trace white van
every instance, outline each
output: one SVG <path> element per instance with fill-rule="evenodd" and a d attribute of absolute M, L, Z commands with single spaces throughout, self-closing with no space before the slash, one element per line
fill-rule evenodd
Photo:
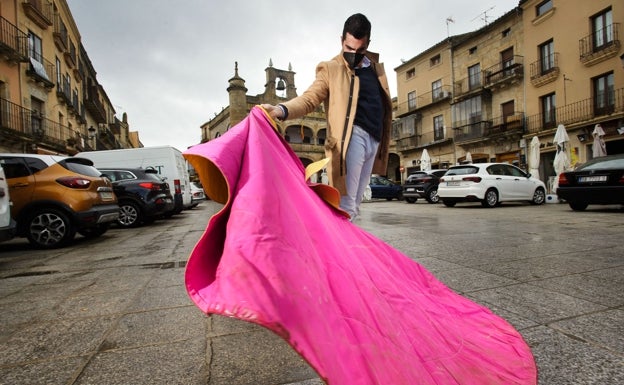
<path fill-rule="evenodd" d="M 2 167 L 0 164 L 0 242 L 3 241 L 9 240 L 14 237 L 16 224 L 14 220 L 11 217 L 11 201 L 10 201 L 8 184 Z"/>
<path fill-rule="evenodd" d="M 92 160 L 96 168 L 110 168 L 121 167 L 130 168 L 134 167 L 146 169 L 154 169 L 168 183 L 175 202 L 175 208 L 174 213 L 178 213 L 184 209 L 192 207 L 192 198 L 189 175 L 186 161 L 181 152 L 172 146 L 157 146 L 153 147 L 81 152 L 74 156 L 81 157 Z"/>

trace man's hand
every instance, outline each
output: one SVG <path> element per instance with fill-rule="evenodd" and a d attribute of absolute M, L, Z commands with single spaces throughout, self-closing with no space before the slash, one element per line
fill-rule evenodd
<path fill-rule="evenodd" d="M 277 106 L 276 106 L 269 104 L 261 104 L 261 107 L 264 108 L 273 119 L 280 120 L 283 118 L 283 113 L 282 109 Z"/>

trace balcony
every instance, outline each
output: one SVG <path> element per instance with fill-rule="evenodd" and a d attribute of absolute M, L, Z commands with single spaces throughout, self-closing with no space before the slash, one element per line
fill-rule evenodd
<path fill-rule="evenodd" d="M 32 57 L 28 60 L 30 61 L 29 67 L 26 71 L 26 73 L 30 78 L 36 82 L 41 84 L 48 90 L 54 87 L 54 83 L 52 81 L 55 71 L 55 65 L 45 59 L 41 58 L 36 58 Z"/>
<path fill-rule="evenodd" d="M 10 61 L 17 63 L 22 62 L 28 62 L 28 35 L 19 29 L 9 21 L 2 17 L 0 17 L 0 54 L 6 57 Z"/>
<path fill-rule="evenodd" d="M 458 101 L 474 96 L 474 95 L 483 93 L 485 91 L 489 92 L 489 90 L 483 88 L 484 83 L 482 78 L 483 76 L 483 72 L 479 72 L 478 74 L 459 80 L 454 83 L 453 92 L 453 97 Z"/>
<path fill-rule="evenodd" d="M 53 6 L 51 2 L 47 0 L 23 0 L 23 6 L 24 12 L 28 18 L 32 20 L 38 26 L 43 29 L 47 29 L 48 27 L 53 25 L 53 17 L 52 19 L 53 11 Z"/>
<path fill-rule="evenodd" d="M 432 104 L 450 100 L 452 95 L 450 86 L 443 86 L 437 89 L 418 95 L 411 105 L 409 102 L 404 102 L 398 105 L 397 117 L 405 117 Z"/>
<path fill-rule="evenodd" d="M 80 145 L 82 141 L 78 142 L 76 139 L 80 137 L 80 134 L 68 127 L 46 118 L 38 112 L 26 109 L 5 99 L 0 98 L 0 132 L 10 138 L 20 140 L 36 143 L 40 143 L 62 153 L 67 152 L 67 146 L 76 146 Z"/>
<path fill-rule="evenodd" d="M 554 53 L 547 58 L 542 58 L 535 62 L 531 63 L 530 68 L 530 76 L 531 82 L 536 88 L 556 80 L 558 78 L 560 71 L 558 64 L 559 53 Z"/>
<path fill-rule="evenodd" d="M 498 117 L 491 120 L 489 125 L 487 125 L 484 133 L 486 137 L 493 138 L 498 138 L 502 137 L 509 138 L 520 138 L 524 132 L 524 114 L 521 112 L 516 112 L 511 115 Z"/>
<path fill-rule="evenodd" d="M 492 123 L 491 121 L 473 121 L 473 122 L 455 127 L 454 128 L 455 133 L 454 138 L 456 143 L 465 143 L 481 141 L 483 140 L 486 132 L 491 127 Z"/>
<path fill-rule="evenodd" d="M 528 117 L 526 121 L 527 128 L 526 132 L 530 134 L 534 134 L 555 128 L 558 124 L 571 125 L 590 124 L 602 118 L 611 117 L 615 119 L 624 117 L 624 88 L 620 88 L 612 92 L 607 98 L 608 102 L 604 104 L 600 103 L 594 98 L 587 99 L 556 108 L 552 116 L 545 116 L 541 113 Z"/>
<path fill-rule="evenodd" d="M 62 84 L 59 84 L 56 91 L 57 95 L 58 98 L 60 102 L 68 106 L 72 106 L 72 97 L 71 93 L 70 86 L 66 79 L 63 79 Z"/>
<path fill-rule="evenodd" d="M 69 36 L 68 31 L 66 27 L 59 14 L 55 14 L 55 18 L 53 38 L 55 44 L 60 51 L 64 52 L 68 50 L 68 44 Z"/>
<path fill-rule="evenodd" d="M 619 38 L 619 23 L 614 23 L 579 40 L 579 49 L 580 61 L 588 67 L 601 62 L 617 55 L 620 49 L 621 45 Z"/>
<path fill-rule="evenodd" d="M 90 112 L 94 119 L 98 123 L 106 123 L 106 112 L 102 103 L 99 98 L 98 86 L 90 86 L 87 90 L 86 96 L 84 102 L 86 109 Z"/>
<path fill-rule="evenodd" d="M 517 82 L 523 77 L 524 68 L 523 57 L 516 55 L 512 62 L 498 64 L 488 68 L 484 72 L 484 86 L 487 88 L 494 88 Z"/>

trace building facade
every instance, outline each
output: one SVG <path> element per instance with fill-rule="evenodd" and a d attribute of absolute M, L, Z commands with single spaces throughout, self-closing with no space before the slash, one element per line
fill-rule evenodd
<path fill-rule="evenodd" d="M 3 0 L 0 4 L 0 152 L 29 153 L 41 153 L 71 155 L 81 151 L 120 148 L 137 147 L 141 145 L 137 134 L 131 135 L 126 114 L 121 120 L 116 117 L 114 108 L 102 86 L 98 83 L 95 70 L 81 42 L 80 34 L 65 0 Z"/>
<path fill-rule="evenodd" d="M 473 162 L 501 161 L 527 168 L 528 144 L 535 135 L 540 141 L 540 178 L 550 185 L 555 174 L 553 164 L 555 154 L 554 133 L 561 123 L 569 133 L 573 167 L 592 158 L 593 129 L 598 125 L 604 129 L 608 153 L 624 153 L 624 59 L 621 46 L 621 24 L 624 18 L 624 3 L 605 0 L 589 2 L 581 0 L 521 0 L 518 6 L 490 24 L 476 31 L 448 38 L 395 68 L 397 76 L 397 110 L 394 133 L 404 179 L 411 171 L 420 169 L 419 160 L 424 148 L 429 152 L 434 169 L 466 162 L 468 157 Z"/>
<path fill-rule="evenodd" d="M 525 60 L 527 67 L 525 86 L 527 118 L 525 128 L 525 138 L 538 137 L 541 143 L 540 174 L 545 182 L 552 182 L 550 177 L 554 176 L 553 163 L 556 151 L 554 134 L 559 124 L 563 124 L 568 133 L 572 164 L 584 162 L 592 158 L 591 147 L 594 139 L 592 133 L 596 125 L 600 125 L 605 133 L 604 139 L 607 145 L 607 153 L 624 153 L 624 79 L 621 37 L 624 18 L 624 5 L 621 1 L 599 0 L 588 2 L 581 0 L 522 0 L 519 5 L 522 9 L 525 45 Z"/>

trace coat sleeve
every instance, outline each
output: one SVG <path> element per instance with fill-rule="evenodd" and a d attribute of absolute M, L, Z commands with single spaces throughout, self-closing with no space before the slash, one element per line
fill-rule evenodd
<path fill-rule="evenodd" d="M 316 72 L 316 78 L 312 84 L 303 94 L 284 103 L 282 103 L 288 110 L 288 119 L 294 119 L 299 118 L 314 111 L 317 107 L 327 99 L 329 95 L 329 67 L 327 62 L 322 62 L 317 65 Z"/>

